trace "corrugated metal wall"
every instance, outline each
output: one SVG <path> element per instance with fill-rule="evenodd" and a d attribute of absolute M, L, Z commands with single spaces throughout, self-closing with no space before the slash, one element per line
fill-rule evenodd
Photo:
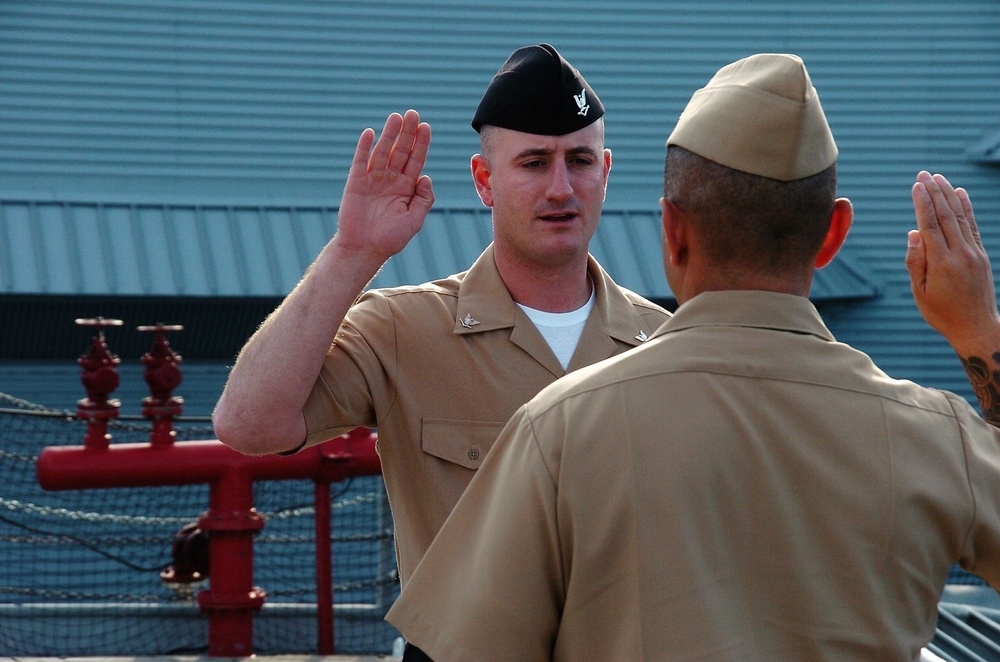
<path fill-rule="evenodd" d="M 250 207 L 336 205 L 357 134 L 365 126 L 379 126 L 387 111 L 418 107 L 435 130 L 429 168 L 442 208 L 471 209 L 478 204 L 468 178 L 468 158 L 477 144 L 468 122 L 486 82 L 511 50 L 526 43 L 550 41 L 584 72 L 608 108 L 607 140 L 615 155 L 608 211 L 654 211 L 659 193 L 663 141 L 689 95 L 725 63 L 756 51 L 792 51 L 805 57 L 841 147 L 841 191 L 855 202 L 857 218 L 844 255 L 878 286 L 878 299 L 823 307 L 839 337 L 869 351 L 892 374 L 969 393 L 951 352 L 921 321 L 912 303 L 903 262 L 906 230 L 913 225 L 908 190 L 917 169 L 940 170 L 972 192 L 986 242 L 1000 264 L 1000 170 L 968 159 L 966 149 L 1000 128 L 1000 4 L 996 0 L 827 2 L 722 2 L 550 0 L 539 2 L 257 2 L 176 0 L 168 2 L 8 2 L 0 4 L 0 196 L 17 200 Z M 248 246 L 243 254 L 220 258 L 216 270 L 252 292 L 258 282 L 280 281 L 291 268 L 261 247 Z M 116 253 L 114 275 L 86 276 L 83 256 L 49 264 L 48 284 L 75 278 L 158 280 L 162 266 L 133 264 Z M 275 254 L 297 255 L 299 248 L 284 246 Z"/>
<path fill-rule="evenodd" d="M 963 149 L 997 124 L 999 5 L 993 0 L 882 2 L 598 2 L 590 0 L 531 2 L 267 2 L 176 0 L 165 2 L 7 2 L 0 6 L 0 185 L 8 191 L 26 189 L 59 195 L 150 197 L 208 197 L 294 199 L 294 203 L 336 202 L 356 136 L 367 125 L 378 126 L 387 112 L 416 106 L 436 129 L 430 169 L 446 206 L 476 204 L 466 170 L 477 139 L 468 122 L 488 79 L 513 47 L 550 40 L 584 71 L 608 106 L 608 143 L 616 152 L 610 207 L 655 208 L 662 143 L 688 96 L 722 64 L 756 51 L 793 51 L 805 56 L 844 150 L 845 177 L 883 188 L 887 158 L 911 169 L 941 149 L 941 166 L 964 160 Z"/>

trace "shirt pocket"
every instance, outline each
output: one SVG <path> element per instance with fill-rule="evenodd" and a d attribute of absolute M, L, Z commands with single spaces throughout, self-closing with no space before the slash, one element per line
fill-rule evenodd
<path fill-rule="evenodd" d="M 504 426 L 505 422 L 472 421 L 451 419 L 425 418 L 422 422 L 421 438 L 422 450 L 427 454 L 472 470 L 477 470 Z"/>

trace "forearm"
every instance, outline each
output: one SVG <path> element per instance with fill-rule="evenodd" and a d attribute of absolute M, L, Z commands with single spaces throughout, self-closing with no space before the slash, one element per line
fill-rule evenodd
<path fill-rule="evenodd" d="M 216 435 L 223 442 L 246 454 L 263 454 L 291 450 L 303 442 L 307 429 L 302 411 L 324 363 L 325 357 L 348 310 L 388 257 L 399 252 L 420 229 L 434 198 L 430 178 L 421 174 L 430 140 L 430 126 L 419 121 L 419 113 L 410 109 L 403 116 L 391 113 L 377 142 L 371 129 L 364 130 L 359 139 L 339 209 L 337 234 L 328 243 L 298 285 L 250 339 L 237 358 L 213 416 Z"/>
<path fill-rule="evenodd" d="M 973 356 L 960 359 L 979 402 L 984 419 L 995 426 L 1000 427 L 1000 371 L 996 370 L 996 362 L 992 360 L 988 361 L 979 356 Z"/>
<path fill-rule="evenodd" d="M 213 416 L 216 434 L 221 441 L 242 452 L 255 455 L 285 451 L 296 447 L 305 439 L 306 428 L 302 411 L 321 369 L 328 350 L 348 310 L 381 265 L 379 258 L 343 251 L 335 237 L 325 248 L 297 286 L 252 336 L 238 356 Z"/>
<path fill-rule="evenodd" d="M 997 337 L 980 341 L 955 348 L 979 404 L 984 420 L 995 426 L 1000 427 L 1000 332 Z"/>
<path fill-rule="evenodd" d="M 915 301 L 924 319 L 948 341 L 960 359 L 979 402 L 984 419 L 1000 428 L 1000 321 L 991 263 L 982 243 L 969 194 L 962 188 L 954 188 L 943 175 L 920 171 L 911 190 L 918 230 L 908 232 L 906 262 Z"/>

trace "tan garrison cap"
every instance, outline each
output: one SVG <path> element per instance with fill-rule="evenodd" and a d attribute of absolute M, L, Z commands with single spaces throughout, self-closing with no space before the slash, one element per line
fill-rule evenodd
<path fill-rule="evenodd" d="M 721 68 L 705 87 L 695 92 L 667 141 L 667 145 L 677 145 L 719 164 L 748 173 L 784 181 L 799 179 L 819 173 L 835 163 L 838 151 L 817 95 L 801 57 L 787 54 L 756 54 Z"/>

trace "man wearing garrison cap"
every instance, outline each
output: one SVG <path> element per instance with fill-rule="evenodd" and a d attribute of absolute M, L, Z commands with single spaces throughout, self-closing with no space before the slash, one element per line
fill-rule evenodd
<path fill-rule="evenodd" d="M 378 450 L 394 519 L 399 577 L 404 586 L 445 519 L 488 453 L 499 431 L 517 408 L 563 374 L 638 346 L 669 316 L 664 310 L 616 284 L 587 251 L 600 217 L 612 156 L 604 146 L 603 105 L 584 78 L 551 45 L 543 44 L 516 50 L 488 86 L 472 122 L 482 139 L 482 153 L 471 157 L 472 178 L 483 203 L 492 209 L 494 241 L 467 271 L 420 285 L 362 292 L 387 259 L 400 251 L 421 228 L 434 197 L 430 179 L 422 173 L 431 133 L 415 111 L 390 115 L 377 142 L 371 128 L 361 134 L 340 208 L 337 231 L 298 285 L 242 349 L 213 417 L 218 438 L 245 453 L 292 452 L 327 440 L 359 426 L 378 427 Z"/>
<path fill-rule="evenodd" d="M 549 43 L 519 49 L 512 54 L 497 73 L 486 91 L 472 120 L 472 126 L 478 132 L 490 125 L 530 134 L 560 136 L 585 128 L 603 117 L 604 109 L 599 99 L 583 77 Z"/>
<path fill-rule="evenodd" d="M 804 63 L 794 55 L 760 54 L 723 67 L 691 100 L 667 142 L 663 227 L 666 274 L 681 307 L 641 348 L 575 372 L 540 392 L 514 415 L 387 618 L 437 662 L 457 660 L 916 660 L 936 629 L 936 606 L 950 566 L 955 562 L 1000 587 L 1000 434 L 957 395 L 891 379 L 862 352 L 835 341 L 808 298 L 813 271 L 833 259 L 851 224 L 851 203 L 836 196 L 836 146 Z M 979 393 L 988 419 L 999 422 L 995 398 L 1000 325 L 989 262 L 978 238 L 968 196 L 941 177 L 921 172 L 912 190 L 919 230 L 911 231 L 907 260 L 920 310 L 969 364 L 982 365 Z"/>

